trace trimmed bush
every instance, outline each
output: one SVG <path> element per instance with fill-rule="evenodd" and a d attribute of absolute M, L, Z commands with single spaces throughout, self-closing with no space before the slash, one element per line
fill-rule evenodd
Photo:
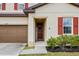
<path fill-rule="evenodd" d="M 49 47 L 55 47 L 56 45 L 56 38 L 52 38 L 52 36 L 47 42 Z"/>
<path fill-rule="evenodd" d="M 71 46 L 79 46 L 79 36 L 73 36 L 71 40 L 70 39 Z"/>
<path fill-rule="evenodd" d="M 47 42 L 48 46 L 51 47 L 62 46 L 62 47 L 67 45 L 68 44 L 71 46 L 79 46 L 79 36 L 66 35 L 61 35 L 63 36 L 54 37 L 56 38 L 51 37 Z"/>

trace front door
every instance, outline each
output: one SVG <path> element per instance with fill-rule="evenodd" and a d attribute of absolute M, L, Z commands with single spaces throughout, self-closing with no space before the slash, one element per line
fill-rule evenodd
<path fill-rule="evenodd" d="M 36 41 L 43 41 L 44 39 L 44 24 L 42 23 L 37 23 L 36 28 L 37 26 L 37 31 L 36 29 L 37 35 L 36 34 L 37 37 Z"/>

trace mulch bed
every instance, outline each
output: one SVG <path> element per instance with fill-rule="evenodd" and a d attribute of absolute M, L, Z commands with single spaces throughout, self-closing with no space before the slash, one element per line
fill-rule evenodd
<path fill-rule="evenodd" d="M 79 52 L 79 46 L 72 46 L 74 47 L 68 46 L 64 46 L 64 48 L 62 47 L 56 46 L 58 47 L 46 47 L 47 51 L 52 52 Z"/>

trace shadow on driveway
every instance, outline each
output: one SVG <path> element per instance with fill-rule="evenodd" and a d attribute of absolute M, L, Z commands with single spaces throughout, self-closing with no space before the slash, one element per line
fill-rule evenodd
<path fill-rule="evenodd" d="M 17 56 L 21 50 L 21 48 L 23 48 L 25 44 L 26 43 L 0 43 L 0 56 Z"/>

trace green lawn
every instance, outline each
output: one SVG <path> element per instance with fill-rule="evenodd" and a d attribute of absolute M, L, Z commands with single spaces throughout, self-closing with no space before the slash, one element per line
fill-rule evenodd
<path fill-rule="evenodd" d="M 19 56 L 79 56 L 79 52 L 49 52 L 46 54 L 21 54 L 23 55 L 20 54 Z"/>

